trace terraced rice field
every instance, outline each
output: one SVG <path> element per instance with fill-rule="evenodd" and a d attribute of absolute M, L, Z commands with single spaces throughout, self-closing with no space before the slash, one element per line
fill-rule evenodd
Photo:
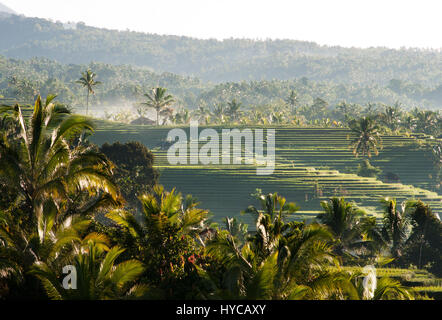
<path fill-rule="evenodd" d="M 379 217 L 382 213 L 379 201 L 381 197 L 395 197 L 400 200 L 416 198 L 429 203 L 437 214 L 442 215 L 442 195 L 430 191 L 435 183 L 431 178 L 431 155 L 427 148 L 420 145 L 418 140 L 412 137 L 398 136 L 383 136 L 384 147 L 378 157 L 373 157 L 372 164 L 379 167 L 385 172 L 391 172 L 399 176 L 401 182 L 387 183 L 371 178 L 360 177 L 354 174 L 346 173 L 356 169 L 361 160 L 354 157 L 349 147 L 349 131 L 345 129 L 329 128 L 308 128 L 276 127 L 276 167 L 274 173 L 268 176 L 257 176 L 255 165 L 204 165 L 198 164 L 170 165 L 166 159 L 167 148 L 160 147 L 172 127 L 162 127 L 138 126 L 99 121 L 97 131 L 91 138 L 94 143 L 140 141 L 154 152 L 156 166 L 160 171 L 160 183 L 169 189 L 173 187 L 186 194 L 191 194 L 199 199 L 201 206 L 212 211 L 214 221 L 219 222 L 226 216 L 238 216 L 249 204 L 255 204 L 250 194 L 259 188 L 266 192 L 276 192 L 297 203 L 302 209 L 292 217 L 298 220 L 311 219 L 321 211 L 320 202 L 334 195 L 344 196 L 358 205 L 365 208 L 369 214 Z M 245 215 L 240 218 L 253 228 L 252 217 Z M 211 127 L 220 132 L 225 127 Z M 181 127 L 188 133 L 189 127 Z"/>

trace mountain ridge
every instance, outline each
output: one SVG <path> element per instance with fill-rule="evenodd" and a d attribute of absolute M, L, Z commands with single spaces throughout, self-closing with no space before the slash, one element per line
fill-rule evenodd
<path fill-rule="evenodd" d="M 16 12 L 10 8 L 0 2 L 0 13 L 12 14 L 17 15 L 17 12 Z"/>
<path fill-rule="evenodd" d="M 222 41 L 214 39 L 207 40 L 181 36 L 162 35 L 130 31 L 121 31 L 87 26 L 83 23 L 71 24 L 67 27 L 64 23 L 51 21 L 39 18 L 30 18 L 22 16 L 12 16 L 0 19 L 0 54 L 11 58 L 26 59 L 34 57 L 47 57 L 65 64 L 86 64 L 92 61 L 113 64 L 127 64 L 146 67 L 156 72 L 169 72 L 182 75 L 198 77 L 203 80 L 217 83 L 231 81 L 287 80 L 304 77 L 317 81 L 330 81 L 347 84 L 352 83 L 366 84 L 375 83 L 385 86 L 391 78 L 403 81 L 410 81 L 433 87 L 442 84 L 442 53 L 438 50 L 412 49 L 399 50 L 379 47 L 363 49 L 320 45 L 313 42 L 293 40 L 268 40 L 226 39 Z"/>

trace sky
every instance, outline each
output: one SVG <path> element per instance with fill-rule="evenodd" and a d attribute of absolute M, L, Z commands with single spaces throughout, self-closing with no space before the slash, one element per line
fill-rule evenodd
<path fill-rule="evenodd" d="M 188 36 L 205 39 L 214 38 L 221 40 L 226 38 L 275 39 L 288 39 L 312 41 L 324 45 L 338 45 L 348 47 L 361 47 L 382 46 L 392 48 L 409 47 L 442 49 L 442 0 L 265 0 L 120 0 L 0 0 L 4 4 L 19 13 L 32 17 L 50 18 L 55 21 L 82 21 L 88 25 L 113 29 L 138 31 L 151 33 Z"/>

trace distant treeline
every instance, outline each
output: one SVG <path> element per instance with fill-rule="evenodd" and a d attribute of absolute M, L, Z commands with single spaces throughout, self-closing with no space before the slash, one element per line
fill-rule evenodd
<path fill-rule="evenodd" d="M 321 46 L 312 42 L 288 40 L 271 40 L 259 41 L 246 39 L 204 40 L 178 36 L 168 36 L 135 32 L 103 29 L 87 26 L 83 23 L 66 25 L 60 22 L 56 23 L 43 19 L 12 15 L 0 19 L 0 54 L 10 57 L 25 59 L 33 57 L 47 57 L 63 63 L 85 64 L 94 61 L 116 64 L 128 64 L 148 67 L 157 72 L 167 72 L 195 76 L 206 81 L 219 82 L 249 80 L 267 80 L 278 79 L 285 80 L 305 77 L 317 81 L 332 81 L 339 84 L 377 84 L 383 86 L 388 85 L 389 79 L 399 79 L 407 86 L 411 83 L 433 88 L 441 85 L 442 73 L 442 53 L 438 50 L 420 50 L 416 49 L 398 50 L 383 48 L 371 48 L 367 49 Z M 400 86 L 399 90 L 411 90 Z"/>
<path fill-rule="evenodd" d="M 305 77 L 289 80 L 272 80 L 229 82 L 217 84 L 202 81 L 197 78 L 182 76 L 170 73 L 155 73 L 146 68 L 127 65 L 114 65 L 102 63 L 78 64 L 62 64 L 46 58 L 34 58 L 27 60 L 21 60 L 0 56 L 0 97 L 16 99 L 21 102 L 32 102 L 37 94 L 46 95 L 53 93 L 58 95 L 58 100 L 75 107 L 85 105 L 86 93 L 81 86 L 76 83 L 82 72 L 89 68 L 93 70 L 101 84 L 96 89 L 91 104 L 98 105 L 117 105 L 126 102 L 140 101 L 145 93 L 153 87 L 165 87 L 176 99 L 175 105 L 195 109 L 200 106 L 212 107 L 217 104 L 224 103 L 235 99 L 246 107 L 253 106 L 283 104 L 293 89 L 297 94 L 297 102 L 300 106 L 312 104 L 316 98 L 321 98 L 331 106 L 337 105 L 342 102 L 365 104 L 369 102 L 377 102 L 391 105 L 399 101 L 408 109 L 415 106 L 430 109 L 442 109 L 442 85 L 436 88 L 407 84 L 398 80 L 392 80 L 385 86 L 374 84 L 339 84 L 329 81 L 313 81 Z"/>

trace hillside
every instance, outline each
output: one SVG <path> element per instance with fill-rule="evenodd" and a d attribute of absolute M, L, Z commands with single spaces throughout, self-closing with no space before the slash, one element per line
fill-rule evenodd
<path fill-rule="evenodd" d="M 44 96 L 50 93 L 57 94 L 59 100 L 72 106 L 80 106 L 85 104 L 85 93 L 82 87 L 75 82 L 86 69 L 90 67 L 98 74 L 98 78 L 102 83 L 97 89 L 95 94 L 91 100 L 94 105 L 99 105 L 103 104 L 124 106 L 139 98 L 141 94 L 146 92 L 155 86 L 162 86 L 168 88 L 171 93 L 180 98 L 183 104 L 194 104 L 195 97 L 199 95 L 201 91 L 205 86 L 199 79 L 187 77 L 169 73 L 155 73 L 146 68 L 127 65 L 116 66 L 102 63 L 95 63 L 87 65 L 63 64 L 44 58 L 37 58 L 26 60 L 8 59 L 0 55 L 0 96 L 26 103 L 31 103 L 38 92 Z"/>
<path fill-rule="evenodd" d="M 428 87 L 433 89 L 442 84 L 442 52 L 435 50 L 431 51 L 419 50 L 395 50 L 383 48 L 364 49 L 322 46 L 311 42 L 288 40 L 275 40 L 257 41 L 244 39 L 210 40 L 201 40 L 193 38 L 101 29 L 79 23 L 74 27 L 59 22 L 55 23 L 47 20 L 13 15 L 14 16 L 0 18 L 0 54 L 10 57 L 24 59 L 38 56 L 50 58 L 66 64 L 85 64 L 95 61 L 114 64 L 128 64 L 147 67 L 156 72 L 171 72 L 177 74 L 195 76 L 203 80 L 216 82 L 250 80 L 268 80 L 277 79 L 284 80 L 304 77 L 317 81 L 332 81 L 337 84 L 376 84 L 384 86 L 392 79 Z"/>
<path fill-rule="evenodd" d="M 276 170 L 271 176 L 257 176 L 255 165 L 170 165 L 166 159 L 167 151 L 158 147 L 166 138 L 170 128 L 166 127 L 160 128 L 144 126 L 135 126 L 99 121 L 97 131 L 91 138 L 94 143 L 140 141 L 154 151 L 156 167 L 160 170 L 160 183 L 169 189 L 175 187 L 181 192 L 194 195 L 202 202 L 202 206 L 211 210 L 214 215 L 214 220 L 220 222 L 224 216 L 236 216 L 254 200 L 249 195 L 259 188 L 266 192 L 277 192 L 291 201 L 295 201 L 302 208 L 296 218 L 300 220 L 314 218 L 321 209 L 320 201 L 335 195 L 342 195 L 348 200 L 352 200 L 379 218 L 381 211 L 380 197 L 395 197 L 401 200 L 416 198 L 431 204 L 435 213 L 442 214 L 442 196 L 435 192 L 427 191 L 434 188 L 434 180 L 431 180 L 431 156 L 428 148 L 419 145 L 415 139 L 401 136 L 384 136 L 384 149 L 378 157 L 374 157 L 372 161 L 386 173 L 391 172 L 399 176 L 400 182 L 393 183 L 359 176 L 345 172 L 356 168 L 360 161 L 352 155 L 347 137 L 349 133 L 348 129 L 276 127 Z M 253 219 L 249 216 L 243 216 L 243 220 L 251 225 Z M 219 132 L 225 127 L 216 127 Z"/>
<path fill-rule="evenodd" d="M 63 64 L 47 58 L 34 58 L 27 60 L 7 58 L 0 55 L 0 97 L 12 98 L 11 103 L 16 99 L 22 102 L 31 103 L 38 92 L 44 96 L 50 93 L 57 94 L 59 100 L 74 107 L 83 106 L 85 102 L 85 90 L 75 82 L 83 71 L 90 67 L 96 73 L 101 85 L 97 87 L 91 101 L 94 106 L 104 109 L 110 106 L 127 107 L 140 100 L 142 95 L 155 86 L 165 87 L 177 100 L 175 105 L 194 108 L 202 104 L 212 107 L 218 103 L 225 103 L 235 98 L 246 107 L 260 105 L 283 103 L 292 89 L 297 92 L 300 105 L 311 105 L 316 97 L 323 99 L 332 107 L 343 101 L 364 105 L 369 102 L 378 102 L 390 105 L 400 101 L 406 109 L 416 106 L 431 109 L 440 109 L 442 105 L 442 85 L 433 89 L 428 87 L 392 81 L 385 86 L 374 84 L 340 84 L 330 81 L 315 81 L 304 78 L 288 80 L 273 80 L 230 82 L 215 84 L 203 81 L 197 78 L 168 73 L 157 73 L 148 68 L 128 65 L 115 65 L 103 63 L 77 64 Z"/>

